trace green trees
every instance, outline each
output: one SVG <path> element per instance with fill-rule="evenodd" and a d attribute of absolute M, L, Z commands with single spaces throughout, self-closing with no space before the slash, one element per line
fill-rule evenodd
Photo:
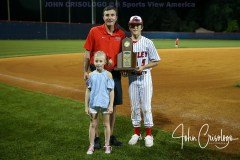
<path fill-rule="evenodd" d="M 239 31 L 239 27 L 238 22 L 237 20 L 231 20 L 228 22 L 228 26 L 227 27 L 226 32 L 235 32 Z"/>
<path fill-rule="evenodd" d="M 181 2 L 175 3 L 171 3 L 171 5 L 166 5 L 171 2 L 168 0 L 162 0 L 160 1 L 156 1 L 156 3 L 160 3 L 166 4 L 161 7 L 151 7 L 147 6 L 147 0 L 145 3 L 146 7 L 142 9 L 136 7 L 126 10 L 123 8 L 119 8 L 125 11 L 121 11 L 120 10 L 120 14 L 123 12 L 123 17 L 128 17 L 128 15 L 137 14 L 143 17 L 144 23 L 145 31 L 165 31 L 188 32 L 194 32 L 197 28 L 202 27 L 208 30 L 211 30 L 217 32 L 240 32 L 240 1 L 232 0 L 197 0 L 191 1 L 195 5 L 185 5 Z M 120 23 L 125 23 L 124 20 L 120 19 Z"/>

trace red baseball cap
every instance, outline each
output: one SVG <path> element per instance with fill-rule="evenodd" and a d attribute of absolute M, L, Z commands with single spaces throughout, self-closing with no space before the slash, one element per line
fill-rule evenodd
<path fill-rule="evenodd" d="M 142 18 L 140 16 L 134 15 L 136 16 L 132 16 L 130 19 L 128 24 L 130 25 L 131 24 L 141 24 L 142 26 L 143 23 Z"/>

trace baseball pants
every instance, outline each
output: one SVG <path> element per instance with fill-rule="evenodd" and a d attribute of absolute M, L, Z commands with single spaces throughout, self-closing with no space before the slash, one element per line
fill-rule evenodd
<path fill-rule="evenodd" d="M 134 127 L 140 127 L 141 125 L 141 109 L 143 114 L 144 126 L 147 127 L 152 127 L 153 125 L 153 121 L 151 107 L 151 102 L 153 90 L 152 83 L 151 72 L 149 71 L 145 71 L 146 73 L 144 74 L 139 76 L 135 75 L 130 75 L 129 78 L 129 93 L 131 104 L 131 111 L 132 111 L 131 115 L 132 123 Z"/>

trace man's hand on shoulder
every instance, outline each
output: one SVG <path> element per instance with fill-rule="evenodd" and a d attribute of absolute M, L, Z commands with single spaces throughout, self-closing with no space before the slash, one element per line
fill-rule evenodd
<path fill-rule="evenodd" d="M 112 66 L 113 64 L 113 63 L 112 59 L 108 59 L 107 64 L 108 66 Z"/>

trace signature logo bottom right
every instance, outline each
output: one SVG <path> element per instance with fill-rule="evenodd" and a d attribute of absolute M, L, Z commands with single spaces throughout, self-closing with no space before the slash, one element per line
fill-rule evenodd
<path fill-rule="evenodd" d="M 224 135 L 223 132 L 222 128 L 219 135 L 217 135 L 209 134 L 209 125 L 207 124 L 202 125 L 202 126 L 200 129 L 197 137 L 190 135 L 190 128 L 188 128 L 187 134 L 184 134 L 184 125 L 185 124 L 181 123 L 175 129 L 172 134 L 172 138 L 177 139 L 181 139 L 181 149 L 183 149 L 184 142 L 198 142 L 200 148 L 206 148 L 211 142 L 211 144 L 214 143 L 216 148 L 220 149 L 224 149 L 225 148 L 230 144 L 230 142 L 238 140 L 240 138 L 235 138 L 231 135 Z M 180 129 L 181 131 L 181 132 L 180 136 L 176 136 L 176 131 Z M 203 142 L 203 139 L 207 139 L 206 142 Z"/>

